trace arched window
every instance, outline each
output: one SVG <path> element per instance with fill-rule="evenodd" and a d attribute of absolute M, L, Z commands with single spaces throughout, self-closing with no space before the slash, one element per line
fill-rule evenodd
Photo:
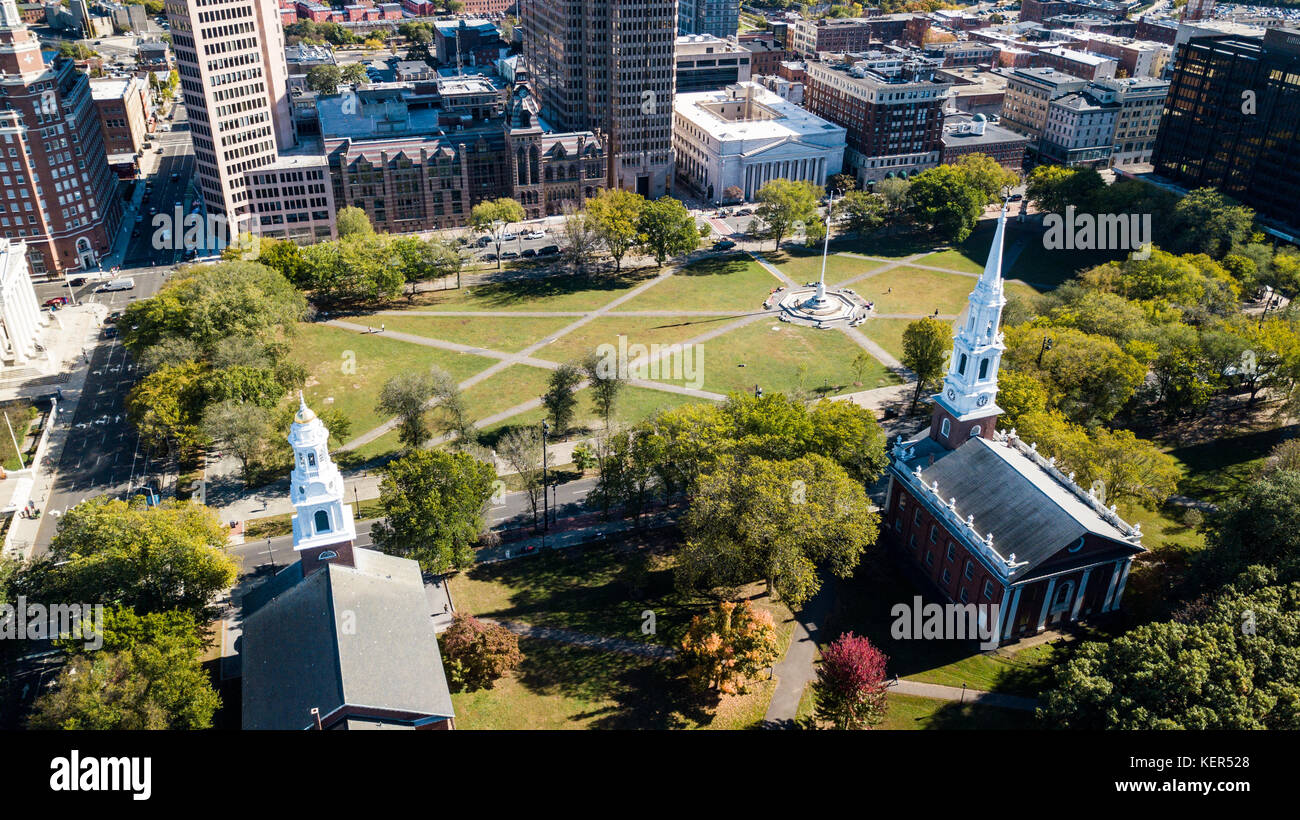
<path fill-rule="evenodd" d="M 309 467 L 313 467 L 316 466 L 316 458 L 314 452 L 309 452 L 307 455 L 307 462 Z"/>
<path fill-rule="evenodd" d="M 979 379 L 983 380 L 987 377 L 989 361 L 991 361 L 987 358 L 982 358 L 980 364 Z"/>
<path fill-rule="evenodd" d="M 320 553 L 317 557 L 320 561 L 332 560 L 338 557 L 338 552 L 331 550 L 327 550 Z"/>
<path fill-rule="evenodd" d="M 537 146 L 533 145 L 530 149 L 530 177 L 535 184 L 540 179 L 539 166 L 539 152 Z"/>
<path fill-rule="evenodd" d="M 324 510 L 317 510 L 314 515 L 315 533 L 330 532 L 330 526 L 328 513 Z"/>
<path fill-rule="evenodd" d="M 973 438 L 980 436 L 982 429 L 980 425 L 974 425 L 970 431 L 970 437 Z"/>
<path fill-rule="evenodd" d="M 517 151 L 517 163 L 518 183 L 525 186 L 527 183 L 526 173 L 527 169 L 524 151 L 521 146 Z"/>
<path fill-rule="evenodd" d="M 968 358 L 966 353 L 962 353 L 959 360 L 958 373 L 960 375 L 964 375 Z"/>
<path fill-rule="evenodd" d="M 946 417 L 941 420 L 940 431 L 941 435 L 945 438 L 949 436 L 951 429 L 950 420 Z"/>

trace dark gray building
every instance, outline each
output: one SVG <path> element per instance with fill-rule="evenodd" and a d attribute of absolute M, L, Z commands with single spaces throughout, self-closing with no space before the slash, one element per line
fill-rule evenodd
<path fill-rule="evenodd" d="M 679 0 L 678 11 L 678 26 L 680 34 L 709 34 L 720 38 L 736 36 L 739 25 L 740 0 Z"/>

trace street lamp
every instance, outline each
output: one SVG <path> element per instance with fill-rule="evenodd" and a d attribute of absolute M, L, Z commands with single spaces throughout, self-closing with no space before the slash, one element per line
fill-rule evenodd
<path fill-rule="evenodd" d="M 547 465 L 547 444 L 549 429 L 549 423 L 544 419 L 542 423 L 543 477 L 543 546 L 545 546 L 545 534 L 549 529 L 549 511 L 547 491 L 548 480 Z"/>
<path fill-rule="evenodd" d="M 1043 356 L 1046 351 L 1052 349 L 1054 345 L 1054 340 L 1049 336 L 1044 336 L 1037 359 L 1036 367 L 1041 370 Z"/>

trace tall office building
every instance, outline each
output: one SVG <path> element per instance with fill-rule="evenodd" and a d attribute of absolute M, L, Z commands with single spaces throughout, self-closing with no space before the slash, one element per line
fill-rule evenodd
<path fill-rule="evenodd" d="M 14 0 L 0 1 L 0 235 L 7 239 L 25 242 L 32 274 L 57 274 L 94 267 L 111 248 L 123 215 L 116 178 L 108 167 L 100 124 L 87 75 L 77 70 L 71 59 L 57 58 L 47 64 L 37 38 L 23 23 Z"/>
<path fill-rule="evenodd" d="M 183 98 L 190 120 L 199 187 L 209 214 L 224 215 L 227 219 L 246 218 L 251 211 L 249 190 L 244 174 L 276 164 L 279 150 L 293 145 L 293 125 L 288 96 L 284 38 L 279 9 L 275 0 L 167 0 L 164 6 L 169 20 Z"/>
<path fill-rule="evenodd" d="M 740 0 L 679 0 L 678 15 L 679 32 L 684 35 L 693 34 L 708 34 L 722 38 L 737 36 L 739 24 Z"/>
<path fill-rule="evenodd" d="M 1300 199 L 1300 96 L 1300 29 L 1277 28 L 1268 30 L 1262 39 L 1236 36 L 1193 38 L 1178 47 L 1176 65 L 1152 159 L 1155 172 L 1188 189 L 1211 186 L 1255 209 L 1262 215 L 1300 228 L 1295 204 Z"/>
<path fill-rule="evenodd" d="M 668 191 L 672 158 L 672 130 L 677 0 L 520 0 L 525 61 L 540 100 L 542 121 L 559 131 L 597 131 L 607 145 L 607 185 L 630 190 L 655 199 Z"/>

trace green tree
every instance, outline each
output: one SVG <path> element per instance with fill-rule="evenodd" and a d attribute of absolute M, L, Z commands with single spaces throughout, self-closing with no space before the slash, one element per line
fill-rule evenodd
<path fill-rule="evenodd" d="M 1020 178 L 1016 173 L 1004 167 L 991 157 L 981 153 L 971 153 L 959 158 L 955 165 L 965 176 L 968 183 L 985 195 L 988 203 L 1001 201 L 1005 193 L 1019 184 Z"/>
<path fill-rule="evenodd" d="M 759 204 L 755 211 L 755 217 L 762 222 L 763 236 L 774 240 L 774 247 L 779 249 L 781 240 L 802 225 L 807 230 L 811 230 L 814 224 L 820 224 L 821 218 L 817 210 L 818 202 L 824 193 L 822 188 L 810 182 L 799 182 L 783 179 L 775 179 L 764 184 L 755 197 Z"/>
<path fill-rule="evenodd" d="M 621 262 L 626 253 L 636 245 L 638 238 L 638 223 L 646 202 L 643 197 L 633 192 L 621 189 L 602 189 L 597 196 L 587 200 L 584 207 L 590 224 L 616 263 L 616 272 L 621 270 Z"/>
<path fill-rule="evenodd" d="M 291 241 L 262 238 L 260 242 L 260 253 L 256 261 L 278 272 L 294 285 L 302 286 L 305 282 L 304 277 L 304 261 L 298 245 Z"/>
<path fill-rule="evenodd" d="M 868 234 L 878 229 L 883 224 L 888 205 L 883 198 L 872 193 L 864 191 L 850 191 L 834 204 L 839 217 L 839 221 L 844 230 L 861 234 Z"/>
<path fill-rule="evenodd" d="M 436 450 L 414 450 L 384 466 L 379 501 L 382 517 L 371 528 L 373 541 L 383 552 L 417 560 L 425 571 L 439 574 L 473 565 L 475 547 L 484 528 L 483 512 L 491 496 L 496 475 L 492 467 L 465 453 Z"/>
<path fill-rule="evenodd" d="M 1147 368 L 1109 339 L 1066 328 L 1047 328 L 1022 325 L 1006 328 L 1004 339 L 1007 348 L 1002 368 L 1032 374 L 1047 390 L 1050 407 L 1059 409 L 1070 419 L 1078 423 L 1105 422 L 1114 417 L 1132 397 L 1146 376 Z M 1045 346 L 1044 339 L 1050 339 L 1050 344 Z"/>
<path fill-rule="evenodd" d="M 449 681 L 454 691 L 473 691 L 493 688 L 496 681 L 519 665 L 524 660 L 518 644 L 518 637 L 503 626 L 483 622 L 471 616 L 456 613 L 452 624 L 439 638 L 446 664 Z"/>
<path fill-rule="evenodd" d="M 1254 211 L 1212 188 L 1195 189 L 1178 200 L 1173 209 L 1168 226 L 1169 248 L 1177 253 L 1205 254 L 1215 259 L 1221 259 L 1231 250 L 1246 243 L 1251 234 L 1254 221 Z"/>
<path fill-rule="evenodd" d="M 955 243 L 963 241 L 970 235 L 983 211 L 987 199 L 983 191 L 975 187 L 963 170 L 948 164 L 926 170 L 912 178 L 908 193 L 913 213 L 918 221 L 925 225 L 942 240 Z"/>
<path fill-rule="evenodd" d="M 356 85 L 368 84 L 369 80 L 365 65 L 361 63 L 350 63 L 343 66 L 341 70 L 340 82 Z M 308 82 L 310 86 L 310 73 L 309 71 Z"/>
<path fill-rule="evenodd" d="M 551 374 L 546 392 L 542 397 L 542 403 L 549 415 L 554 426 L 554 436 L 563 437 L 572 423 L 577 400 L 575 393 L 584 378 L 583 370 L 579 365 L 570 362 L 559 365 Z"/>
<path fill-rule="evenodd" d="M 215 443 L 237 458 L 241 466 L 241 475 L 246 487 L 250 486 L 253 465 L 266 451 L 268 441 L 271 437 L 271 411 L 263 406 L 228 400 L 208 407 L 203 416 L 203 431 Z"/>
<path fill-rule="evenodd" d="M 427 416 L 428 406 L 434 395 L 434 385 L 430 376 L 420 373 L 403 373 L 388 379 L 381 389 L 376 408 L 385 413 L 398 418 L 398 439 L 407 448 L 418 448 L 433 435 Z"/>
<path fill-rule="evenodd" d="M 433 366 L 429 372 L 433 389 L 432 394 L 439 410 L 446 420 L 447 432 L 456 435 L 455 446 L 462 448 L 477 444 L 479 435 L 470 411 L 465 402 L 462 392 L 453 377 L 443 369 Z"/>
<path fill-rule="evenodd" d="M 952 332 L 949 326 L 931 317 L 927 317 L 910 323 L 903 333 L 903 355 L 900 361 L 915 375 L 917 382 L 910 409 L 914 412 L 921 393 L 928 386 L 934 386 L 943 377 L 947 358 L 951 349 Z"/>
<path fill-rule="evenodd" d="M 637 221 L 638 239 L 642 251 L 655 257 L 657 267 L 661 267 L 668 258 L 688 254 L 699 246 L 700 238 L 694 218 L 681 202 L 671 197 L 665 196 L 643 205 Z"/>
<path fill-rule="evenodd" d="M 599 235 L 585 212 L 567 209 L 564 218 L 563 243 L 561 247 L 562 258 L 575 276 L 583 276 L 595 262 L 600 242 Z"/>
<path fill-rule="evenodd" d="M 825 566 L 841 578 L 852 573 L 866 549 L 877 540 L 878 520 L 861 484 L 853 480 L 838 464 L 819 454 L 792 460 L 774 462 L 756 457 L 740 463 L 728 457 L 719 460 L 714 470 L 697 481 L 684 523 L 687 542 L 678 555 L 677 576 L 680 586 L 691 589 L 737 586 L 762 578 L 792 609 L 798 609 L 820 588 L 819 567 Z"/>
<path fill-rule="evenodd" d="M 353 236 L 368 236 L 375 233 L 367 214 L 363 209 L 353 206 L 347 206 L 340 209 L 336 215 L 336 223 L 338 235 L 341 240 Z"/>
<path fill-rule="evenodd" d="M 150 373 L 132 388 L 127 397 L 126 404 L 128 416 L 145 442 L 165 442 L 169 449 L 186 449 L 202 445 L 203 438 L 200 426 L 204 397 L 204 372 L 201 364 L 192 361 L 180 364 L 164 366 Z"/>
<path fill-rule="evenodd" d="M 50 557 L 57 564 L 52 577 L 61 600 L 124 605 L 144 614 L 168 610 L 185 610 L 202 617 L 217 593 L 235 583 L 237 565 L 227 551 L 227 529 L 212 509 L 190 502 L 165 501 L 151 508 L 138 496 L 129 502 L 102 496 L 79 503 L 63 515 L 50 546 Z"/>
<path fill-rule="evenodd" d="M 525 217 L 524 209 L 516 200 L 505 197 L 480 202 L 471 209 L 470 224 L 475 231 L 487 232 L 494 241 L 497 258 L 497 268 L 501 269 L 501 247 L 505 230 L 511 224 L 522 221 Z"/>
<path fill-rule="evenodd" d="M 536 426 L 510 428 L 500 439 L 496 448 L 496 454 L 518 475 L 523 491 L 527 492 L 533 518 L 536 527 L 542 499 L 544 459 L 550 453 L 544 453 L 541 435 Z"/>
<path fill-rule="evenodd" d="M 626 379 L 620 374 L 615 362 L 593 351 L 583 360 L 582 367 L 590 386 L 593 405 L 604 421 L 606 429 L 610 428 L 611 419 L 614 413 L 619 395 L 626 386 Z"/>
<path fill-rule="evenodd" d="M 1096 170 L 1088 168 L 1068 168 L 1057 165 L 1040 165 L 1031 172 L 1027 181 L 1026 196 L 1040 211 L 1063 214 L 1068 206 L 1072 205 L 1081 210 L 1089 210 L 1094 198 L 1104 190 L 1105 184 Z"/>
<path fill-rule="evenodd" d="M 1207 579 L 1211 587 L 1226 582 L 1254 564 L 1276 567 L 1300 559 L 1300 472 L 1281 470 L 1246 483 L 1224 503 L 1217 515 L 1213 517 L 1207 548 L 1196 561 L 1196 575 Z"/>
<path fill-rule="evenodd" d="M 343 73 L 338 66 L 331 64 L 320 64 L 309 69 L 307 75 L 306 82 L 309 89 L 323 95 L 332 95 L 337 93 L 338 86 L 343 77 Z"/>
<path fill-rule="evenodd" d="M 884 200 L 888 212 L 895 218 L 907 210 L 910 206 L 910 181 L 899 178 L 889 178 L 876 183 L 874 191 Z"/>
<path fill-rule="evenodd" d="M 196 622 L 190 613 L 162 613 L 138 617 L 129 608 L 106 611 L 104 648 L 100 651 L 75 653 L 68 659 L 53 688 L 36 698 L 28 727 L 40 730 L 192 730 L 209 728 L 221 701 L 201 663 L 201 643 Z"/>

